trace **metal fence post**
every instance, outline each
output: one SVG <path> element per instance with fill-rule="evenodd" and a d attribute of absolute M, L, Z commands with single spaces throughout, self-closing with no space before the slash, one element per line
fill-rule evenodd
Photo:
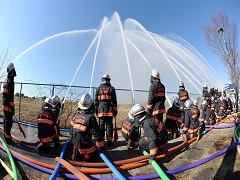
<path fill-rule="evenodd" d="M 54 90 L 55 86 L 56 85 L 52 84 L 52 91 L 51 95 L 53 96 L 54 94 Z"/>
<path fill-rule="evenodd" d="M 19 101 L 19 115 L 18 116 L 20 122 L 21 120 L 20 115 L 21 109 L 20 111 L 21 107 L 21 100 L 22 96 L 21 98 L 22 94 L 22 81 L 20 84 L 20 88 Z"/>

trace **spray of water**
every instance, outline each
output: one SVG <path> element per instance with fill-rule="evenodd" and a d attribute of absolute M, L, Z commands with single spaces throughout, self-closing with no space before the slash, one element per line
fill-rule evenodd
<path fill-rule="evenodd" d="M 53 35 L 42 40 L 31 46 L 24 51 L 11 61 L 14 62 L 28 52 L 35 47 L 45 42 L 54 38 L 56 38 L 64 35 L 75 34 L 80 33 L 95 32 L 95 33 L 97 32 L 96 29 L 92 29 L 88 30 L 77 30 L 65 32 L 60 33 L 56 34 Z M 4 67 L 0 74 L 0 77 L 6 70 L 6 65 L 5 68 Z"/>
<path fill-rule="evenodd" d="M 138 22 L 132 19 L 127 19 L 122 25 L 119 15 L 115 12 L 110 19 L 104 17 L 103 22 L 99 30 L 94 29 L 88 30 L 81 30 L 65 32 L 53 35 L 35 44 L 27 49 L 14 59 L 11 61 L 14 62 L 35 47 L 51 39 L 61 36 L 65 36 L 69 34 L 82 33 L 96 33 L 86 51 L 84 50 L 83 56 L 73 77 L 63 101 L 65 101 L 71 87 L 78 73 L 84 72 L 84 77 L 85 81 L 89 76 L 90 86 L 90 93 L 93 86 L 97 86 L 96 79 L 100 79 L 100 75 L 107 72 L 111 77 L 112 84 L 118 89 L 131 89 L 132 98 L 135 102 L 133 103 L 142 103 L 142 98 L 146 102 L 147 97 L 143 97 L 141 93 L 137 94 L 135 90 L 148 90 L 150 76 L 152 69 L 157 69 L 160 73 L 161 80 L 165 86 L 167 92 L 177 92 L 179 83 L 180 80 L 184 82 L 185 86 L 189 91 L 194 92 L 201 93 L 200 89 L 205 82 L 210 86 L 215 86 L 220 88 L 223 84 L 217 75 L 206 60 L 202 56 L 198 51 L 187 42 L 181 38 L 176 36 L 171 36 L 171 39 L 149 32 Z M 118 100 L 126 102 L 125 95 Z M 96 50 L 92 56 L 90 50 Z M 166 97 L 169 102 L 173 97 Z M 129 96 L 126 96 L 129 102 Z M 86 69 L 91 69 L 85 72 Z M 173 38 L 177 39 L 175 42 Z"/>
<path fill-rule="evenodd" d="M 92 69 L 92 73 L 91 77 L 90 88 L 89 92 L 91 95 L 92 91 L 92 83 L 94 75 L 96 61 L 99 47 L 100 42 L 102 35 L 102 31 L 106 22 L 107 22 L 107 18 L 105 17 L 103 21 L 102 26 L 99 32 L 100 35 L 99 36 L 96 49 L 94 57 L 94 61 Z"/>

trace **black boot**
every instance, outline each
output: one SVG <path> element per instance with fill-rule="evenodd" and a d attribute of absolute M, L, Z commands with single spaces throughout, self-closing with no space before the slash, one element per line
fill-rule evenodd
<path fill-rule="evenodd" d="M 107 147 L 112 147 L 113 145 L 112 141 L 107 141 Z"/>
<path fill-rule="evenodd" d="M 5 138 L 5 139 L 7 143 L 7 144 L 12 145 L 16 143 L 13 139 L 9 138 Z"/>
<path fill-rule="evenodd" d="M 59 138 L 55 138 L 54 141 L 54 148 L 56 148 L 60 147 Z"/>

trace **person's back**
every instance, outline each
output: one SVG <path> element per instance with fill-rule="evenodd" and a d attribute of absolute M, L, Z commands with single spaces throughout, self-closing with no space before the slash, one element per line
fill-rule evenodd
<path fill-rule="evenodd" d="M 10 144 L 14 144 L 15 142 L 15 141 L 11 139 L 11 130 L 13 123 L 13 116 L 15 112 L 14 97 L 14 78 L 16 75 L 15 67 L 14 67 L 13 63 L 10 63 L 7 68 L 7 72 L 8 74 L 6 79 L 3 85 L 3 94 L 2 109 L 4 113 L 4 137 L 7 143 Z"/>
<path fill-rule="evenodd" d="M 72 156 L 72 160 L 76 160 L 78 156 L 81 160 L 83 159 L 87 161 L 96 161 L 99 157 L 98 153 L 95 146 L 92 141 L 92 136 L 93 134 L 96 144 L 96 146 L 102 149 L 103 151 L 104 143 L 95 117 L 94 114 L 94 105 L 91 96 L 87 93 L 82 96 L 79 102 L 78 106 L 78 110 L 76 114 L 74 116 L 72 121 L 70 121 L 71 126 L 70 129 L 70 134 L 72 138 L 72 142 L 74 147 Z"/>
<path fill-rule="evenodd" d="M 173 103 L 172 107 L 171 107 L 167 110 L 166 117 L 165 126 L 168 132 L 172 132 L 173 138 L 176 138 L 177 137 L 179 133 L 179 129 L 183 124 L 183 123 L 180 119 L 180 113 L 181 113 L 179 109 L 179 100 L 180 99 L 176 98 Z"/>
<path fill-rule="evenodd" d="M 39 140 L 43 143 L 41 144 L 43 145 L 38 148 L 39 152 L 45 151 L 48 152 L 50 151 L 50 143 L 55 137 L 57 133 L 54 127 L 54 123 L 52 107 L 52 99 L 50 98 L 46 98 L 43 104 L 41 109 L 38 114 L 37 118 L 38 130 L 38 134 Z"/>
<path fill-rule="evenodd" d="M 160 78 L 159 72 L 157 70 L 153 70 L 151 76 L 151 84 L 149 88 L 149 91 L 147 109 L 148 113 L 156 117 L 162 122 L 163 122 L 163 115 L 165 112 L 165 98 L 166 100 L 165 93 L 165 86 L 161 83 Z"/>
<path fill-rule="evenodd" d="M 132 116 L 135 112 L 134 111 L 134 105 L 129 112 L 127 117 L 122 123 L 122 127 L 121 129 L 122 135 L 126 141 L 127 145 L 127 149 L 133 148 L 137 148 L 138 146 L 138 142 L 140 138 L 140 134 L 139 129 L 140 123 Z"/>
<path fill-rule="evenodd" d="M 107 145 L 108 147 L 112 146 L 113 132 L 113 121 L 112 123 L 113 117 L 117 116 L 118 111 L 117 106 L 117 100 L 115 88 L 111 85 L 110 80 L 111 80 L 109 75 L 108 74 L 104 74 L 101 80 L 102 81 L 99 87 L 97 88 L 95 96 L 95 110 L 96 114 L 99 119 L 99 125 L 102 137 L 104 138 L 105 136 L 105 131 L 106 129 Z"/>

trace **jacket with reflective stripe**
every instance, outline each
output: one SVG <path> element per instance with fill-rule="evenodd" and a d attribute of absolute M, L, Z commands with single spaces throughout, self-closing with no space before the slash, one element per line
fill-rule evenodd
<path fill-rule="evenodd" d="M 143 123 L 144 135 L 144 137 L 148 140 L 149 144 L 150 153 L 151 152 L 155 152 L 156 149 L 158 149 L 160 142 L 167 141 L 167 133 L 165 128 L 161 122 L 155 117 L 147 116 Z"/>
<path fill-rule="evenodd" d="M 165 93 L 165 86 L 158 80 L 154 81 L 153 82 L 149 88 L 148 102 L 147 107 L 150 112 L 152 115 L 161 114 L 165 113 L 165 98 L 166 100 Z"/>
<path fill-rule="evenodd" d="M 93 134 L 97 146 L 100 147 L 104 145 L 103 142 L 98 124 L 96 120 L 96 118 L 92 112 L 78 110 L 76 114 L 74 115 L 73 120 L 69 123 L 71 124 L 70 133 L 72 137 L 72 141 L 74 146 L 79 149 L 88 149 L 94 146 L 93 142 L 92 141 L 92 136 Z"/>
<path fill-rule="evenodd" d="M 133 141 L 138 141 L 140 137 L 139 130 L 139 125 L 140 125 L 138 121 L 136 120 L 129 120 L 128 116 L 122 123 L 122 129 L 121 129 L 123 137 L 127 140 L 131 139 Z"/>
<path fill-rule="evenodd" d="M 48 142 L 52 140 L 54 138 L 57 133 L 54 127 L 53 122 L 53 116 L 52 107 L 49 105 L 45 103 L 44 103 L 42 108 L 39 112 L 38 117 L 37 115 L 38 131 L 38 135 L 39 139 L 43 142 Z"/>
<path fill-rule="evenodd" d="M 180 115 L 180 110 L 177 109 L 173 107 L 170 107 L 167 112 L 166 115 L 166 121 L 170 121 L 168 120 L 173 121 L 171 120 L 176 121 L 177 121 L 178 123 Z"/>
<path fill-rule="evenodd" d="M 109 84 L 102 84 L 97 88 L 95 96 L 95 102 L 96 112 L 98 117 L 110 116 L 114 116 L 118 110 L 117 107 L 117 100 L 115 88 Z"/>
<path fill-rule="evenodd" d="M 11 108 L 14 108 L 14 77 L 8 76 L 5 81 L 3 87 L 3 103 L 2 101 L 3 108 L 1 108 L 5 111 L 11 112 Z"/>

